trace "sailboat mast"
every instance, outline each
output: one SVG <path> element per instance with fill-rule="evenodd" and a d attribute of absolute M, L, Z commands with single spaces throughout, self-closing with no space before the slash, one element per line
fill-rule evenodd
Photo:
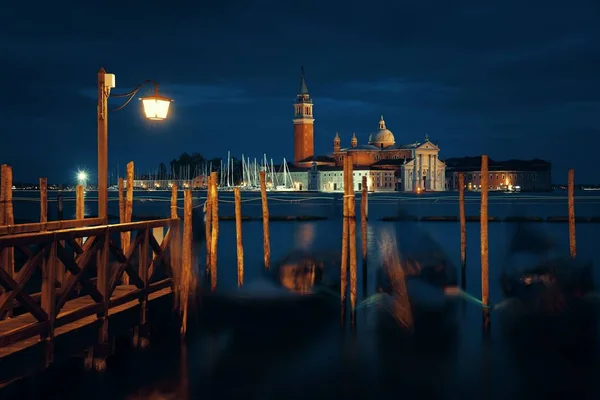
<path fill-rule="evenodd" d="M 226 177 L 227 183 L 226 181 L 227 187 L 229 187 L 231 186 L 230 181 L 230 151 L 228 151 L 227 164 Z"/>
<path fill-rule="evenodd" d="M 283 169 L 284 181 L 284 185 L 287 189 L 287 163 L 285 157 L 283 160 Z"/>

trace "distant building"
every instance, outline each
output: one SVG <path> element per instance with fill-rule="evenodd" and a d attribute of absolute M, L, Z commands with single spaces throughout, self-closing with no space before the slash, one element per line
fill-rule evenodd
<path fill-rule="evenodd" d="M 509 186 L 518 187 L 522 191 L 548 191 L 552 190 L 551 179 L 551 163 L 540 159 L 524 160 L 495 161 L 488 158 L 489 180 L 489 190 L 507 190 Z M 449 190 L 458 190 L 458 173 L 464 173 L 465 187 L 468 190 L 481 190 L 481 157 L 464 157 L 462 158 L 451 158 L 446 160 L 446 179 Z"/>
<path fill-rule="evenodd" d="M 308 92 L 303 69 L 302 70 L 299 92 L 294 107 L 294 117 L 293 121 L 294 125 L 294 163 L 298 164 L 310 157 L 314 155 L 314 129 L 313 104 Z M 311 166 L 306 164 L 303 166 Z"/>
<path fill-rule="evenodd" d="M 319 167 L 315 165 L 311 168 L 297 167 L 290 165 L 288 178 L 292 180 L 295 190 L 325 191 L 323 192 L 340 192 L 344 190 L 343 179 L 343 168 L 335 166 L 323 166 Z M 395 191 L 395 174 L 394 170 L 375 167 L 356 167 L 353 172 L 354 190 L 358 191 L 362 190 L 362 180 L 363 176 L 367 176 L 367 186 L 369 191 Z M 274 177 L 277 183 L 285 182 L 284 172 L 276 172 Z M 283 171 L 283 168 L 277 168 L 277 170 Z"/>
<path fill-rule="evenodd" d="M 300 87 L 294 107 L 294 172 L 299 180 L 302 175 L 302 187 L 313 186 L 308 184 L 308 171 L 316 167 L 319 172 L 319 185 L 328 188 L 322 190 L 338 190 L 337 174 L 341 174 L 344 157 L 351 157 L 357 178 L 360 170 L 369 177 L 369 190 L 428 191 L 446 191 L 445 176 L 445 163 L 438 158 L 440 148 L 426 137 L 424 143 L 396 144 L 394 135 L 386 126 L 383 116 L 381 116 L 377 131 L 370 134 L 368 144 L 359 145 L 356 133 L 352 136 L 349 147 L 342 148 L 340 136 L 336 133 L 333 143 L 333 153 L 329 156 L 319 156 L 314 154 L 314 130 L 313 103 L 308 91 L 303 70 L 302 73 Z"/>

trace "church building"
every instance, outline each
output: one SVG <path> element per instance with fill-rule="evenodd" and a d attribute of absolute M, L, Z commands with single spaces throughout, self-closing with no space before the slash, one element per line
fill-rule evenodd
<path fill-rule="evenodd" d="M 334 138 L 332 155 L 337 166 L 343 166 L 344 157 L 351 157 L 354 165 L 360 167 L 366 167 L 392 169 L 396 170 L 397 189 L 401 191 L 445 191 L 445 163 L 438 158 L 440 149 L 426 137 L 424 143 L 396 144 L 394 134 L 387 128 L 383 115 L 382 115 L 376 132 L 370 134 L 367 144 L 359 144 L 355 132 L 350 141 L 350 147 L 341 148 L 341 140 L 337 132 Z"/>
<path fill-rule="evenodd" d="M 382 115 L 380 119 L 377 131 L 369 135 L 367 144 L 359 144 L 356 134 L 352 135 L 349 147 L 342 147 L 341 137 L 336 133 L 333 142 L 333 153 L 327 156 L 316 156 L 314 149 L 314 129 L 313 102 L 309 94 L 303 70 L 302 70 L 300 86 L 294 106 L 294 169 L 295 175 L 304 173 L 315 175 L 318 170 L 322 178 L 313 190 L 343 190 L 336 182 L 328 182 L 327 179 L 333 179 L 342 172 L 344 157 L 352 157 L 355 173 L 355 189 L 359 188 L 362 175 L 368 176 L 369 190 L 428 191 L 442 191 L 446 190 L 445 177 L 445 163 L 438 158 L 440 148 L 426 137 L 424 143 L 397 144 L 393 133 L 387 127 Z M 308 188 L 316 185 L 308 185 L 308 177 L 304 187 Z"/>

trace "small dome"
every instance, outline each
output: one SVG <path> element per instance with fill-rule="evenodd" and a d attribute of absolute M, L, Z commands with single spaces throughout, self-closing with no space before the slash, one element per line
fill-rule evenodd
<path fill-rule="evenodd" d="M 369 144 L 379 147 L 386 147 L 391 146 L 395 144 L 395 140 L 394 136 L 392 132 L 386 128 L 384 119 L 382 114 L 379 124 L 379 129 L 377 132 L 373 133 L 369 136 Z"/>

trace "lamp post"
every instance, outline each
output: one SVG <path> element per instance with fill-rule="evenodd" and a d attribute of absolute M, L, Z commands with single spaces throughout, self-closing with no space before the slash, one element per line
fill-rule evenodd
<path fill-rule="evenodd" d="M 167 118 L 170 104 L 172 100 L 159 95 L 157 82 L 150 80 L 144 81 L 130 92 L 122 94 L 110 94 L 111 89 L 115 87 L 115 74 L 107 74 L 104 68 L 100 68 L 98 75 L 98 101 L 97 108 L 98 172 L 98 216 L 107 224 L 108 187 L 108 97 L 128 98 L 124 103 L 113 111 L 124 109 L 142 87 L 147 84 L 154 84 L 154 94 L 140 99 L 143 105 L 146 118 L 150 120 L 159 121 L 163 120 Z"/>

